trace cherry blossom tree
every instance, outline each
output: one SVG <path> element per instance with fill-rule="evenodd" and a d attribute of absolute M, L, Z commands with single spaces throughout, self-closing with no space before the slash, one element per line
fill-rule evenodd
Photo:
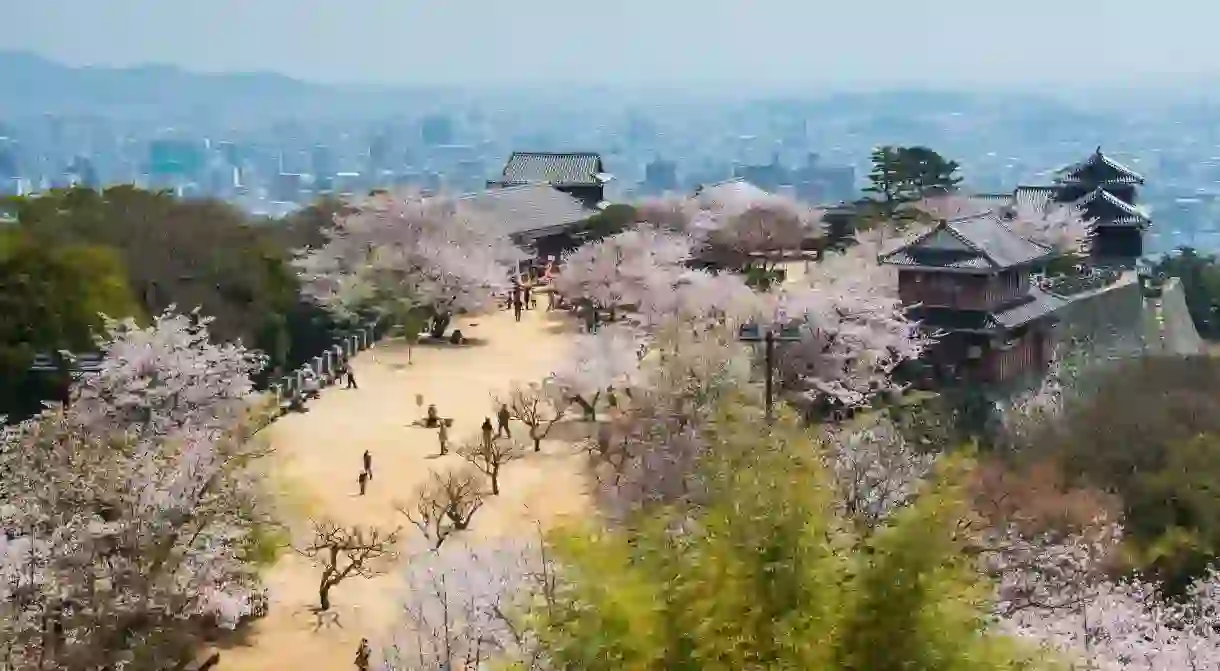
<path fill-rule="evenodd" d="M 609 421 L 599 424 L 596 436 L 587 443 L 600 486 L 597 492 L 602 509 L 615 519 L 648 504 L 696 503 L 703 489 L 697 478 L 697 464 L 707 453 L 706 432 L 728 398 L 747 404 L 751 401 L 749 385 L 750 362 L 732 330 L 720 326 L 705 329 L 665 328 L 658 330 L 649 355 L 641 363 L 640 381 Z"/>
<path fill-rule="evenodd" d="M 926 225 L 933 225 L 941 221 L 978 216 L 987 212 L 998 210 L 1001 206 L 954 192 L 949 192 L 922 198 L 909 204 L 910 208 L 918 212 L 917 222 Z"/>
<path fill-rule="evenodd" d="M 762 325 L 776 330 L 792 326 L 799 327 L 800 342 L 785 344 L 777 357 L 782 384 L 799 398 L 814 406 L 859 407 L 877 396 L 896 389 L 893 374 L 900 364 L 918 357 L 929 341 L 916 322 L 909 319 L 899 301 L 882 295 L 836 291 L 836 287 L 786 287 L 762 296 L 759 319 Z"/>
<path fill-rule="evenodd" d="M 255 613 L 259 598 L 258 579 L 246 557 L 252 549 L 250 531 L 266 521 L 266 509 L 249 466 L 263 452 L 252 438 L 250 376 L 262 361 L 239 345 L 212 345 L 206 318 L 166 313 L 147 326 L 111 321 L 98 345 L 105 354 L 99 372 L 86 374 L 73 385 L 67 407 L 55 407 L 3 433 L 0 458 L 0 623 L 11 646 L 5 651 L 7 668 L 156 668 L 192 656 L 205 624 L 231 628 Z"/>
<path fill-rule="evenodd" d="M 629 392 L 640 384 L 640 360 L 646 348 L 645 336 L 627 324 L 614 324 L 595 333 L 576 336 L 569 354 L 558 369 L 553 373 L 552 380 L 565 395 L 582 408 L 588 421 L 596 420 L 598 405 L 603 396 L 613 394 L 617 391 Z"/>
<path fill-rule="evenodd" d="M 830 252 L 809 267 L 802 282 L 788 284 L 759 296 L 756 319 L 762 325 L 776 330 L 798 325 L 802 337 L 799 343 L 785 344 L 776 359 L 783 384 L 805 402 L 817 406 L 856 407 L 867 403 L 876 396 L 895 389 L 893 373 L 904 362 L 917 358 L 932 339 L 910 318 L 898 296 L 895 270 L 878 264 L 878 253 L 889 244 L 880 231 L 859 234 L 858 243 L 841 252 Z"/>
<path fill-rule="evenodd" d="M 1102 582 L 1067 607 L 1022 609 L 1000 621 L 1003 630 L 1053 649 L 1072 662 L 1072 669 L 1106 671 L 1141 669 L 1149 671 L 1189 671 L 1220 668 L 1220 620 L 1216 596 L 1220 579 L 1214 571 L 1193 585 L 1185 602 L 1168 601 L 1154 585 L 1135 578 Z"/>
<path fill-rule="evenodd" d="M 769 193 L 740 181 L 708 187 L 688 200 L 670 197 L 643 202 L 637 206 L 638 217 L 652 224 L 686 232 L 699 242 L 699 257 L 747 272 L 756 269 L 765 275 L 774 272 L 777 263 L 785 254 L 799 251 L 807 240 L 824 236 L 824 212 L 789 197 Z"/>
<path fill-rule="evenodd" d="M 524 257 L 523 253 L 495 230 L 495 222 L 456 199 L 410 193 L 400 196 L 380 192 L 335 218 L 335 227 L 324 232 L 326 243 L 317 249 L 307 250 L 297 262 L 307 293 L 321 302 L 344 313 L 367 308 L 400 321 L 413 312 L 423 309 L 433 320 L 433 334 L 438 336 L 454 313 L 483 311 L 493 305 L 496 295 L 508 289 L 512 264 Z"/>
<path fill-rule="evenodd" d="M 714 273 L 701 270 L 688 270 L 681 274 L 669 290 L 653 291 L 642 297 L 637 306 L 637 316 L 643 327 L 654 331 L 668 324 L 684 324 L 693 329 L 701 329 L 713 324 L 737 325 L 751 318 L 756 310 L 757 296 L 740 274 L 726 272 Z"/>
<path fill-rule="evenodd" d="M 1032 241 L 1066 256 L 1079 256 L 1087 253 L 1092 232 L 1092 223 L 1083 217 L 1079 209 L 1070 205 L 1052 203 L 1043 208 L 1019 201 L 1008 219 L 1008 224 L 1015 232 Z"/>
<path fill-rule="evenodd" d="M 837 487 L 844 517 L 855 522 L 863 534 L 869 535 L 888 519 L 895 511 L 911 502 L 935 464 L 936 454 L 919 452 L 907 443 L 902 433 L 887 416 L 878 416 L 865 424 L 847 429 L 833 427 L 828 430 L 826 438 L 826 457 L 828 469 Z"/>
<path fill-rule="evenodd" d="M 654 293 L 671 290 L 685 271 L 685 265 L 692 255 L 694 242 L 687 236 L 648 226 L 641 226 L 585 245 L 564 256 L 562 269 L 552 282 L 553 289 L 570 301 L 590 300 L 595 307 L 613 312 L 620 307 L 635 306 Z"/>
<path fill-rule="evenodd" d="M 407 562 L 401 608 L 404 620 L 382 651 L 383 671 L 477 671 L 494 662 L 513 662 L 512 668 L 530 671 L 545 669 L 544 655 L 524 616 L 525 610 L 536 598 L 545 599 L 554 586 L 556 569 L 549 557 L 544 543 L 539 539 L 481 545 L 463 538 L 440 549 L 415 551 Z"/>

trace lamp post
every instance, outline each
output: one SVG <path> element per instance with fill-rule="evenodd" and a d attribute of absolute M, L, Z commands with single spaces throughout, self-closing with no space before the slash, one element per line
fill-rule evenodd
<path fill-rule="evenodd" d="M 765 376 L 765 415 L 768 423 L 772 422 L 774 417 L 773 408 L 774 399 L 773 383 L 774 356 L 776 343 L 795 342 L 801 339 L 800 326 L 786 326 L 777 331 L 769 327 L 765 328 L 755 324 L 747 324 L 739 328 L 738 340 L 742 342 L 755 343 L 764 342 Z"/>

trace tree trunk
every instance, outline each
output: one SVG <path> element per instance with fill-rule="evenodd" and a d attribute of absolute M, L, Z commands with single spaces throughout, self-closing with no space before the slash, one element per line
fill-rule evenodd
<path fill-rule="evenodd" d="M 498 481 L 499 469 L 498 465 L 491 468 L 490 478 L 492 486 L 492 495 L 500 495 L 500 490 Z"/>
<path fill-rule="evenodd" d="M 323 581 L 319 587 L 319 607 L 321 611 L 328 611 L 331 605 L 329 597 L 329 592 L 333 585 L 328 581 Z"/>
<path fill-rule="evenodd" d="M 540 446 L 541 438 L 537 436 L 531 434 L 531 438 L 533 439 L 534 443 L 534 452 L 540 452 Z"/>
<path fill-rule="evenodd" d="M 582 408 L 586 421 L 596 421 L 596 408 L 594 404 L 597 402 L 598 397 L 596 395 L 592 402 L 587 401 L 580 396 L 575 396 L 571 399 Z"/>
<path fill-rule="evenodd" d="M 443 338 L 445 330 L 449 327 L 451 316 L 447 314 L 439 314 L 433 316 L 430 326 L 430 337 L 438 339 Z"/>

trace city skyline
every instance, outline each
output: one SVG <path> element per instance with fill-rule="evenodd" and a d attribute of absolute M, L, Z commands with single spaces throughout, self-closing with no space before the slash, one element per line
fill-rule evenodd
<path fill-rule="evenodd" d="M 459 3 L 426 3 L 415 0 L 358 0 L 340 5 L 313 1 L 261 0 L 257 3 L 217 0 L 204 4 L 142 0 L 42 3 L 18 0 L 4 14 L 10 30 L 0 33 L 0 50 L 28 51 L 75 66 L 131 67 L 158 63 L 200 72 L 275 72 L 308 82 L 383 85 L 523 85 L 570 84 L 715 86 L 859 88 L 901 86 L 1005 88 L 1176 85 L 1220 75 L 1220 50 L 1212 47 L 1208 28 L 1220 18 L 1220 8 L 1173 0 L 1153 5 L 1124 0 L 1108 3 L 1105 13 L 1080 5 L 1037 0 L 985 10 L 964 0 L 906 3 L 896 0 L 823 6 L 787 0 L 677 2 L 660 3 L 631 0 L 585 6 L 548 0 L 473 8 Z M 1095 66 L 1076 53 L 1104 51 Z M 1123 46 L 1139 37 L 1139 49 Z"/>

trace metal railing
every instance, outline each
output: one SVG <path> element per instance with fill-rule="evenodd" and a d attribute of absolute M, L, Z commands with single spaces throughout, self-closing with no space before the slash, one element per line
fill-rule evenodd
<path fill-rule="evenodd" d="M 281 377 L 267 388 L 279 406 L 298 400 L 305 392 L 306 370 L 311 371 L 323 387 L 338 382 L 338 376 L 352 358 L 357 354 L 371 347 L 382 334 L 380 328 L 375 324 L 368 324 L 343 338 L 299 368 Z"/>

